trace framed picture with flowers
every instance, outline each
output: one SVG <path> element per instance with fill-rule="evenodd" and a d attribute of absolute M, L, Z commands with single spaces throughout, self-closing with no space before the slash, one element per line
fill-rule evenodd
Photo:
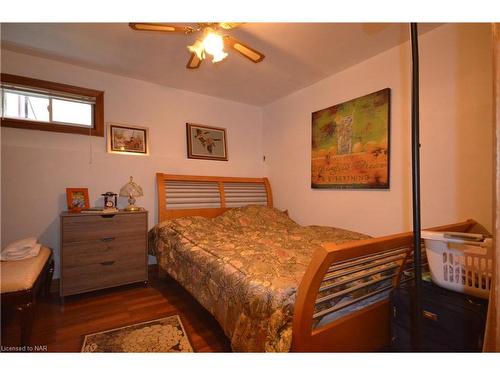
<path fill-rule="evenodd" d="M 312 113 L 312 143 L 311 166 L 311 188 L 318 189 L 390 189 L 390 88 L 386 88 Z"/>
<path fill-rule="evenodd" d="M 69 211 L 78 212 L 84 209 L 89 209 L 90 207 L 89 199 L 88 188 L 66 188 L 67 206 Z"/>

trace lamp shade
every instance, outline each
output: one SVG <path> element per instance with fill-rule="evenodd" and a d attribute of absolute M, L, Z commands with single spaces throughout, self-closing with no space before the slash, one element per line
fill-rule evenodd
<path fill-rule="evenodd" d="M 120 191 L 119 195 L 123 197 L 139 197 L 143 196 L 143 191 L 141 187 L 133 181 L 133 177 L 131 175 L 130 180 L 130 181 L 123 186 L 120 190 Z"/>

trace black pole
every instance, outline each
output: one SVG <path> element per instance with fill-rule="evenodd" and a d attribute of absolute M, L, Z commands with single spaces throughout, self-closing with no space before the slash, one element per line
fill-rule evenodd
<path fill-rule="evenodd" d="M 410 23 L 412 55 L 412 106 L 411 110 L 412 150 L 412 194 L 413 216 L 413 238 L 415 277 L 414 284 L 415 282 L 414 315 L 414 338 L 413 345 L 414 351 L 421 351 L 421 334 L 422 330 L 421 307 L 421 279 L 422 275 L 421 262 L 421 224 L 420 201 L 420 151 L 419 128 L 419 69 L 418 46 L 418 36 L 417 23 Z"/>

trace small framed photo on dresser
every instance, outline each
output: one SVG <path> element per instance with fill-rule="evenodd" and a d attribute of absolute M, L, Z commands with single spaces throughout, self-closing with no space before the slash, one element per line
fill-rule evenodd
<path fill-rule="evenodd" d="M 88 188 L 66 188 L 67 207 L 69 211 L 79 212 L 83 209 L 89 209 L 90 207 L 89 199 Z"/>
<path fill-rule="evenodd" d="M 107 149 L 108 153 L 139 155 L 149 155 L 149 129 L 144 127 L 124 125 L 122 124 L 110 123 L 108 125 L 107 140 Z"/>

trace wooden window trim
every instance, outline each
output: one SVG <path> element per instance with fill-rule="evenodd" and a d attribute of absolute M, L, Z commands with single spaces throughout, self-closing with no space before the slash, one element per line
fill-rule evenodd
<path fill-rule="evenodd" d="M 89 135 L 104 137 L 104 92 L 96 90 L 32 78 L 3 73 L 1 73 L 0 78 L 1 82 L 9 83 L 50 90 L 79 95 L 91 97 L 95 98 L 94 113 L 94 125 L 92 129 L 77 126 L 53 124 L 42 122 L 21 119 L 1 118 L 1 126 L 25 129 L 48 131 Z"/>

